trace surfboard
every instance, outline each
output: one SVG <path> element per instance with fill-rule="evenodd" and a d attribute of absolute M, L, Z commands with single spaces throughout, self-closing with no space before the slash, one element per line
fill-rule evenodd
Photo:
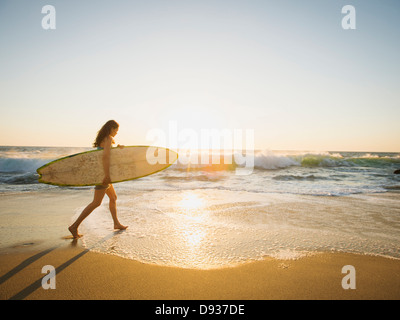
<path fill-rule="evenodd" d="M 126 146 L 123 148 L 112 148 L 110 154 L 110 172 L 111 182 L 114 183 L 132 180 L 147 176 L 163 170 L 175 163 L 178 158 L 178 154 L 170 149 L 160 147 L 146 146 Z M 38 182 L 60 186 L 86 186 L 101 185 L 104 178 L 104 171 L 102 162 L 103 150 L 93 150 L 71 155 L 52 161 L 37 169 L 39 176 Z"/>

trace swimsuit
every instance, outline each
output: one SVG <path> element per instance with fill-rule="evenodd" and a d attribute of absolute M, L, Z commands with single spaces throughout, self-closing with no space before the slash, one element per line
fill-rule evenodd
<path fill-rule="evenodd" d="M 102 190 L 107 189 L 112 185 L 110 184 L 104 185 L 100 184 L 102 185 L 96 185 L 94 189 L 97 190 Z M 103 148 L 101 147 L 97 147 L 97 150 L 103 150 Z"/>

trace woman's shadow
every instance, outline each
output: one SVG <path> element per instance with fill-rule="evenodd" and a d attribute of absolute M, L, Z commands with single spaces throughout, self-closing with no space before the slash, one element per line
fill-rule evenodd
<path fill-rule="evenodd" d="M 0 284 L 1 284 L 11 278 L 16 274 L 34 262 L 50 252 L 60 247 L 60 245 L 47 249 L 30 257 L 8 272 L 0 278 Z M 55 270 L 55 274 L 59 274 L 61 272 L 77 260 L 94 248 L 115 236 L 115 235 L 120 234 L 126 230 L 116 230 L 107 235 L 98 241 L 90 247 L 83 250 L 79 253 L 59 266 Z M 9 300 L 21 300 L 25 298 L 36 290 L 42 286 L 42 278 L 40 278 L 10 298 Z M 79 238 L 74 240 L 72 237 L 70 245 L 72 247 L 77 247 Z"/>

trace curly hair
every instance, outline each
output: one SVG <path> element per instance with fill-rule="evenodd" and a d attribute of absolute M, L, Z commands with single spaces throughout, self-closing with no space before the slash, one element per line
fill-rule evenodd
<path fill-rule="evenodd" d="M 110 135 L 112 129 L 116 129 L 119 128 L 119 124 L 114 120 L 110 120 L 106 122 L 99 131 L 98 130 L 97 136 L 93 144 L 93 147 L 99 147 L 104 138 Z"/>

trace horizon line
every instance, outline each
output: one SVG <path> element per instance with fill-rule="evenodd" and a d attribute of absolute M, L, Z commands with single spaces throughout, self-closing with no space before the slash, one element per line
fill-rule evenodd
<path fill-rule="evenodd" d="M 268 148 L 254 148 L 253 151 L 258 152 L 266 151 L 287 152 L 356 152 L 365 153 L 369 152 L 376 153 L 400 153 L 400 151 L 385 151 L 363 150 L 345 150 L 347 149 L 340 150 L 330 149 L 332 150 L 326 149 L 324 150 L 320 149 L 282 149 Z M 52 145 L 48 146 L 44 145 L 0 145 L 0 147 L 17 147 L 40 148 L 77 148 L 94 149 L 94 147 L 82 146 L 60 146 Z M 200 151 L 217 151 L 226 150 L 223 148 L 213 148 L 203 149 L 199 148 L 195 149 L 189 148 L 173 148 L 166 146 L 158 146 L 163 147 L 172 150 L 179 150 L 183 151 L 187 150 Z M 235 149 L 231 151 L 250 151 L 252 150 Z M 151 146 L 153 145 L 139 144 L 136 146 Z M 127 147 L 132 145 L 126 145 Z"/>

